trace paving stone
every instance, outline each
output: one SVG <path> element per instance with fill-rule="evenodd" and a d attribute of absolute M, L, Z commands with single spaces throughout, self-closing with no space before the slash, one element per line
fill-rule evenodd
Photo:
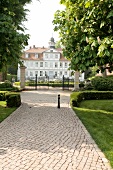
<path fill-rule="evenodd" d="M 92 138 L 86 129 L 69 105 L 70 92 L 66 91 L 53 91 L 51 90 L 43 91 L 33 91 L 21 92 L 22 105 L 0 124 L 0 170 L 63 170 L 111 170 L 111 168 L 108 161 L 100 150 L 97 146 Z M 61 106 L 59 110 L 57 107 L 57 98 L 59 93 L 61 96 Z"/>

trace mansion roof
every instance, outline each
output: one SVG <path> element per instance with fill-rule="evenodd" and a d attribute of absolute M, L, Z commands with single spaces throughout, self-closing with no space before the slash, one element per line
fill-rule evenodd
<path fill-rule="evenodd" d="M 44 47 L 35 47 L 35 44 L 34 46 L 29 48 L 28 50 L 24 51 L 24 52 L 21 57 L 22 59 L 26 60 L 30 60 L 43 61 L 43 53 L 51 53 L 55 54 L 56 53 L 60 53 L 60 61 L 69 61 L 63 56 L 62 51 L 62 49 L 61 48 L 57 48 L 53 49 Z M 26 54 L 29 54 L 29 57 L 27 58 L 26 59 Z M 35 54 L 38 54 L 38 58 L 35 57 Z M 52 52 L 50 51 L 53 50 Z"/>

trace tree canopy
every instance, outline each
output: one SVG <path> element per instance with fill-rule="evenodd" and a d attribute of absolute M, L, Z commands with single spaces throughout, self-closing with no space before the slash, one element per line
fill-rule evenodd
<path fill-rule="evenodd" d="M 64 55 L 65 56 L 71 60 L 71 64 L 70 65 L 71 69 L 84 72 L 86 70 L 90 67 L 97 65 L 102 72 L 106 69 L 106 64 L 109 71 L 113 71 L 113 0 L 61 0 L 60 3 L 65 5 L 65 10 L 61 11 L 57 10 L 55 14 L 53 22 L 55 26 L 54 30 L 59 32 L 59 33 L 63 47 L 64 47 L 63 51 Z"/>
<path fill-rule="evenodd" d="M 24 33 L 25 29 L 23 25 L 22 24 L 26 19 L 26 15 L 27 11 L 25 8 L 25 4 L 31 2 L 31 0 L 0 0 L 0 70 L 6 65 L 17 62 L 19 62 L 20 57 L 22 50 L 27 44 L 27 43 L 29 36 Z"/>

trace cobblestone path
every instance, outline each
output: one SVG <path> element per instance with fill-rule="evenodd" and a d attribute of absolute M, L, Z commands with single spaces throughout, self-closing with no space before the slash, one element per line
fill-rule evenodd
<path fill-rule="evenodd" d="M 31 92 L 21 92 L 22 101 L 22 105 L 11 115 L 0 124 L 0 170 L 111 170 L 108 162 L 101 151 L 98 148 L 93 140 L 88 133 L 85 128 L 69 106 L 69 92 L 45 91 L 35 91 Z M 61 96 L 61 107 L 59 110 L 57 107 L 57 97 L 59 93 Z"/>

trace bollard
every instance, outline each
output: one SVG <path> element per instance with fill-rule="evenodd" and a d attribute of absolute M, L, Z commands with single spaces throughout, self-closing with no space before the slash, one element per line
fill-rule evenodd
<path fill-rule="evenodd" d="M 60 93 L 58 96 L 58 108 L 60 108 Z"/>

